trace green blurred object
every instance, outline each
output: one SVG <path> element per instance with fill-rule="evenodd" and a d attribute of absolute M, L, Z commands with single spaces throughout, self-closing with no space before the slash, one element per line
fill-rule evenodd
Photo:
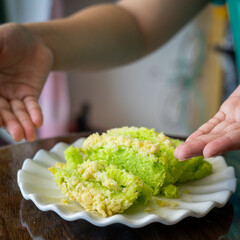
<path fill-rule="evenodd" d="M 5 8 L 4 4 L 4 0 L 0 0 L 0 22 L 1 24 L 5 22 L 6 20 Z"/>

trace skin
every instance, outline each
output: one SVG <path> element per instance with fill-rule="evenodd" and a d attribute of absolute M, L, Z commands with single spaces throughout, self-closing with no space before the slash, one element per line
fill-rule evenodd
<path fill-rule="evenodd" d="M 208 0 L 195 0 L 193 5 L 191 0 L 123 0 L 113 4 L 102 4 L 84 9 L 69 17 L 57 20 L 40 23 L 17 24 L 13 23 L 0 25 L 0 126 L 5 128 L 17 142 L 25 138 L 28 142 L 36 139 L 36 129 L 42 125 L 43 119 L 41 109 L 38 103 L 38 99 L 49 72 L 53 70 L 78 71 L 105 69 L 129 63 L 138 59 L 150 53 L 161 46 L 198 13 L 202 9 L 207 5 Z M 240 125 L 239 121 L 240 111 L 239 107 L 240 89 L 238 88 L 224 103 L 217 114 L 188 138 L 186 142 L 180 145 L 175 151 L 175 155 L 178 159 L 183 160 L 198 155 L 209 157 L 224 152 L 240 148 Z"/>

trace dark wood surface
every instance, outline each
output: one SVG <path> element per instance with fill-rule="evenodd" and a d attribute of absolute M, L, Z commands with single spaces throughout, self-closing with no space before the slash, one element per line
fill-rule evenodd
<path fill-rule="evenodd" d="M 71 222 L 65 221 L 52 211 L 42 212 L 34 205 L 32 201 L 23 199 L 17 184 L 17 172 L 22 166 L 23 161 L 27 158 L 33 157 L 37 150 L 42 149 L 48 150 L 58 142 L 62 142 L 71 143 L 80 137 L 88 135 L 87 133 L 73 134 L 66 137 L 61 137 L 36 141 L 32 143 L 23 143 L 5 146 L 0 148 L 0 240 L 45 239 L 70 240 L 79 239 L 84 240 L 99 239 L 111 239 L 115 240 L 122 239 L 126 240 L 131 239 L 136 239 L 187 240 L 200 240 L 217 239 L 222 240 L 229 239 L 240 240 L 240 201 L 239 186 L 240 164 L 240 151 L 232 152 L 225 155 L 228 165 L 234 166 L 238 180 L 238 185 L 237 190 L 223 208 L 215 208 L 203 218 L 195 218 L 189 217 L 177 224 L 172 226 L 168 226 L 158 223 L 154 223 L 142 228 L 133 229 L 120 224 L 116 224 L 105 227 L 97 227 L 84 220 L 79 220 Z"/>

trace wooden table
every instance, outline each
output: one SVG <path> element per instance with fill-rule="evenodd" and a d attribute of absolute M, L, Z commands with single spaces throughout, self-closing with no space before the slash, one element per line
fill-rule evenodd
<path fill-rule="evenodd" d="M 86 133 L 68 135 L 67 137 L 60 137 L 36 141 L 32 143 L 22 143 L 14 145 L 10 145 L 0 148 L 0 239 L 5 240 L 42 239 L 56 240 L 93 239 L 108 239 L 115 240 L 122 239 L 126 240 L 131 239 L 147 239 L 176 240 L 180 239 L 185 240 L 191 239 L 204 240 L 212 239 L 217 240 L 233 239 L 235 240 L 240 239 L 240 195 L 239 191 L 240 163 L 240 151 L 232 152 L 225 155 L 228 165 L 234 165 L 238 179 L 238 187 L 236 193 L 231 197 L 229 202 L 222 208 L 215 208 L 203 218 L 195 218 L 189 217 L 177 224 L 172 226 L 168 226 L 158 223 L 154 223 L 142 228 L 133 229 L 120 224 L 116 224 L 105 227 L 96 227 L 84 220 L 79 220 L 72 222 L 65 221 L 52 211 L 42 212 L 34 205 L 32 201 L 23 199 L 17 184 L 17 172 L 22 166 L 23 161 L 28 157 L 33 157 L 37 150 L 42 149 L 48 150 L 58 142 L 62 142 L 71 143 L 80 137 L 88 135 Z"/>

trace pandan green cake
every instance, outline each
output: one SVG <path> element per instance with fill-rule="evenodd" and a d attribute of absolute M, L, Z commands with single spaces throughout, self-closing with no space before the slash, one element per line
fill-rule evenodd
<path fill-rule="evenodd" d="M 158 133 L 154 129 L 130 127 L 122 127 L 109 130 L 101 135 L 97 133 L 89 136 L 84 142 L 82 148 L 72 147 L 66 148 L 65 155 L 67 165 L 56 167 L 50 169 L 53 174 L 58 185 L 64 194 L 65 194 L 71 199 L 76 201 L 87 210 L 95 210 L 105 216 L 109 216 L 116 213 L 121 213 L 135 202 L 142 199 L 145 203 L 154 195 L 162 194 L 169 198 L 179 198 L 180 194 L 177 186 L 181 183 L 201 178 L 211 174 L 212 170 L 211 164 L 203 159 L 203 157 L 195 157 L 185 161 L 178 161 L 174 156 L 174 150 L 181 141 L 167 137 L 162 133 Z"/>
<path fill-rule="evenodd" d="M 70 167 L 66 164 L 57 164 L 57 166 L 49 169 L 53 174 L 56 182 L 62 192 L 72 200 L 77 202 L 88 211 L 96 211 L 104 216 L 110 216 L 117 213 L 121 213 L 132 205 L 137 200 L 145 203 L 152 197 L 152 189 L 142 181 L 139 177 L 120 169 L 113 165 L 109 165 L 104 161 L 92 161 L 88 160 L 74 167 Z"/>

